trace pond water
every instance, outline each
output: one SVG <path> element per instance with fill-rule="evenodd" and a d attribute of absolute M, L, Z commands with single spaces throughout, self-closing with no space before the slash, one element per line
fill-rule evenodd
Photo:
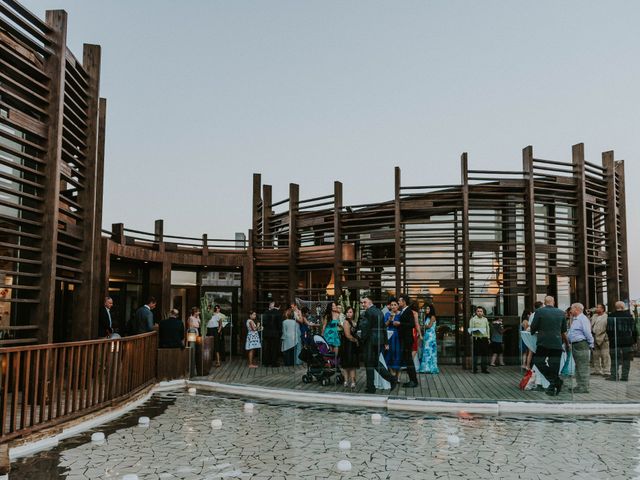
<path fill-rule="evenodd" d="M 459 479 L 463 478 L 580 479 L 638 479 L 640 425 L 635 418 L 573 418 L 569 417 L 523 418 L 402 414 L 374 410 L 299 406 L 271 403 L 255 403 L 254 412 L 245 412 L 243 400 L 206 395 L 191 396 L 182 392 L 156 394 L 149 402 L 114 422 L 97 428 L 108 436 L 102 445 L 90 443 L 91 432 L 66 440 L 54 449 L 14 462 L 9 479 L 120 479 L 127 474 L 137 474 L 139 479 L 197 479 L 242 478 L 267 479 L 320 478 Z M 339 474 L 336 465 L 341 459 L 351 462 L 351 471 Z M 152 418 L 148 427 L 137 426 L 137 418 L 144 415 Z M 339 448 L 340 440 L 348 440 L 352 447 L 346 451 Z M 373 412 L 383 416 L 379 424 L 371 421 Z M 211 428 L 213 419 L 223 420 L 221 428 Z"/>

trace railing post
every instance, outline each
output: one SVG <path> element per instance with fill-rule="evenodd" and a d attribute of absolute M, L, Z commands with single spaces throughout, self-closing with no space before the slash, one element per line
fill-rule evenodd
<path fill-rule="evenodd" d="M 202 235 L 202 255 L 205 259 L 206 260 L 208 256 L 209 252 L 208 245 L 208 236 L 206 233 Z"/>
<path fill-rule="evenodd" d="M 115 223 L 113 224 L 112 225 L 112 240 L 117 243 L 121 245 L 125 245 L 125 239 L 124 224 L 122 223 Z"/>
<path fill-rule="evenodd" d="M 164 223 L 162 219 L 159 219 L 154 221 L 154 242 L 156 242 L 158 246 L 158 251 L 164 252 L 165 248 L 164 241 Z"/>

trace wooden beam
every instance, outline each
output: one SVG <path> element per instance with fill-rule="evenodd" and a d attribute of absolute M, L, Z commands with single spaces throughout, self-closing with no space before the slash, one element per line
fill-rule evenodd
<path fill-rule="evenodd" d="M 44 64 L 44 71 L 50 79 L 48 104 L 47 147 L 44 183 L 44 189 L 42 239 L 42 265 L 40 285 L 40 300 L 35 311 L 35 320 L 39 326 L 38 335 L 39 343 L 51 343 L 53 339 L 53 329 L 54 323 L 57 249 L 58 211 L 60 188 L 60 179 L 62 148 L 64 97 L 67 20 L 67 13 L 62 10 L 48 10 L 46 14 L 46 24 L 52 29 L 47 35 L 53 54 L 46 58 Z"/>
<path fill-rule="evenodd" d="M 524 229 L 526 288 L 525 303 L 527 309 L 533 309 L 537 296 L 536 248 L 535 241 L 535 186 L 533 172 L 533 146 L 527 146 L 522 150 L 524 176 L 526 184 L 524 198 Z"/>
<path fill-rule="evenodd" d="M 608 257 L 607 266 L 607 307 L 609 311 L 615 311 L 615 302 L 621 298 L 620 293 L 620 287 L 619 254 L 617 216 L 618 207 L 616 200 L 616 174 L 614 156 L 614 151 L 602 152 L 602 163 L 605 173 L 607 197 L 606 214 L 606 241 Z"/>
<path fill-rule="evenodd" d="M 462 208 L 462 249 L 463 271 L 463 310 L 462 314 L 463 318 L 463 341 L 465 356 L 463 363 L 463 368 L 471 368 L 471 349 L 470 338 L 467 331 L 471 314 L 471 292 L 470 264 L 471 258 L 469 232 L 469 194 L 468 163 L 468 156 L 465 151 L 461 156 Z"/>
<path fill-rule="evenodd" d="M 99 177 L 103 175 L 98 167 L 100 119 L 99 108 L 100 101 L 99 96 L 101 60 L 101 46 L 85 44 L 83 51 L 83 59 L 82 66 L 88 76 L 87 99 L 87 116 L 85 170 L 85 188 L 79 190 L 77 202 L 81 205 L 83 211 L 82 234 L 81 271 L 80 278 L 82 282 L 76 289 L 74 307 L 72 313 L 72 340 L 86 340 L 92 338 L 97 330 L 97 323 L 94 319 L 94 312 L 97 312 L 97 299 L 94 305 L 94 268 L 99 268 L 94 262 L 94 254 L 97 247 L 95 235 L 96 225 L 96 214 L 98 199 L 101 207 L 101 196 L 97 198 Z"/>
<path fill-rule="evenodd" d="M 289 223 L 288 246 L 289 255 L 288 274 L 288 302 L 293 301 L 298 283 L 297 268 L 298 252 L 297 229 L 297 221 L 299 205 L 299 185 L 291 183 L 289 190 Z"/>
<path fill-rule="evenodd" d="M 625 165 L 624 161 L 620 160 L 615 162 L 615 168 L 616 178 L 619 184 L 619 197 L 617 205 L 618 215 L 620 225 L 618 235 L 618 240 L 620 248 L 619 257 L 622 268 L 620 272 L 620 299 L 624 301 L 630 301 L 629 269 L 628 262 L 627 228 L 626 209 Z"/>
<path fill-rule="evenodd" d="M 257 173 L 253 173 L 252 190 L 252 226 L 251 231 L 253 236 L 249 238 L 249 242 L 255 246 L 257 242 L 256 236 L 258 231 L 258 224 L 261 214 L 259 205 L 261 200 L 260 196 L 261 180 L 261 175 Z M 262 209 L 264 210 L 264 203 L 263 201 Z"/>
<path fill-rule="evenodd" d="M 341 182 L 335 180 L 334 185 L 334 215 L 333 219 L 334 241 L 334 282 L 335 298 L 339 297 L 342 293 L 343 258 L 342 257 L 342 239 L 341 216 L 343 204 L 343 186 Z"/>
<path fill-rule="evenodd" d="M 576 234 L 575 238 L 576 244 L 576 264 L 577 268 L 576 287 L 576 300 L 586 305 L 590 304 L 589 287 L 589 269 L 587 239 L 587 221 L 586 198 L 586 185 L 584 155 L 584 144 L 580 143 L 572 146 L 572 153 L 573 175 L 576 181 Z"/>
<path fill-rule="evenodd" d="M 400 198 L 401 184 L 401 172 L 400 167 L 396 166 L 394 170 L 394 189 L 395 195 L 394 208 L 395 212 L 394 217 L 395 221 L 394 226 L 394 248 L 395 270 L 395 295 L 397 296 L 403 293 L 402 284 L 403 286 L 402 271 L 402 247 L 401 249 L 402 236 L 401 229 L 402 231 L 401 206 Z"/>
<path fill-rule="evenodd" d="M 272 214 L 272 210 L 271 206 L 272 202 L 272 185 L 264 185 L 263 190 L 262 222 L 263 227 L 262 234 L 262 241 L 261 248 L 273 246 L 273 235 L 269 227 Z"/>

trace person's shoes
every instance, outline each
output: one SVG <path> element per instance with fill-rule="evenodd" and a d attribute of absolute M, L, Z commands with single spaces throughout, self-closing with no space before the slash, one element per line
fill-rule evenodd
<path fill-rule="evenodd" d="M 488 366 L 495 367 L 497 366 L 495 364 L 491 364 Z"/>
<path fill-rule="evenodd" d="M 621 376 L 620 381 L 628 381 L 628 377 L 622 377 Z"/>
<path fill-rule="evenodd" d="M 555 386 L 550 386 L 545 392 L 547 395 L 552 396 L 556 396 L 557 394 Z"/>
<path fill-rule="evenodd" d="M 404 388 L 414 388 L 418 386 L 418 383 L 413 381 L 408 381 L 410 382 L 403 383 L 402 386 Z"/>
<path fill-rule="evenodd" d="M 572 390 L 572 393 L 580 393 L 578 394 L 585 393 L 589 393 L 589 390 L 583 387 L 577 387 Z"/>
<path fill-rule="evenodd" d="M 391 391 L 395 390 L 398 384 L 398 382 L 397 378 L 393 377 L 392 378 L 390 381 L 391 386 L 390 389 Z"/>
<path fill-rule="evenodd" d="M 487 370 L 483 370 L 482 373 L 487 374 L 491 373 Z"/>
<path fill-rule="evenodd" d="M 351 382 L 350 387 L 351 389 L 355 389 L 356 387 L 356 382 Z"/>
<path fill-rule="evenodd" d="M 592 370 L 591 375 L 602 375 L 602 373 L 600 372 L 593 371 Z"/>
<path fill-rule="evenodd" d="M 505 363 L 500 363 L 499 366 L 505 366 Z"/>
<path fill-rule="evenodd" d="M 538 384 L 535 389 L 537 391 L 543 391 L 545 390 L 543 386 L 539 384 Z"/>
<path fill-rule="evenodd" d="M 605 380 L 612 381 L 618 381 L 618 378 L 614 376 L 611 376 L 611 375 L 607 377 L 606 376 Z"/>
<path fill-rule="evenodd" d="M 373 389 L 365 389 L 365 393 L 370 394 L 374 394 L 376 393 L 376 389 L 375 388 Z"/>
<path fill-rule="evenodd" d="M 344 387 L 348 387 L 349 384 L 348 381 L 344 381 Z"/>

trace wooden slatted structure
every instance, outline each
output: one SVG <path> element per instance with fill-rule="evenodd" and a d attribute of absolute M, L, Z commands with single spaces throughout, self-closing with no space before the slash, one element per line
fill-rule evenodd
<path fill-rule="evenodd" d="M 102 202 L 101 192 L 105 116 L 99 112 L 106 107 L 106 101 L 99 99 L 100 46 L 84 45 L 82 62 L 66 46 L 67 16 L 64 11 L 47 11 L 44 22 L 14 0 L 0 0 L 0 318 L 1 344 L 21 343 L 90 338 L 91 326 L 86 320 L 86 312 L 93 310 L 98 296 L 95 270 L 100 268 L 94 257 L 99 242 Z M 27 327 L 28 336 L 19 335 L 15 327 Z"/>

